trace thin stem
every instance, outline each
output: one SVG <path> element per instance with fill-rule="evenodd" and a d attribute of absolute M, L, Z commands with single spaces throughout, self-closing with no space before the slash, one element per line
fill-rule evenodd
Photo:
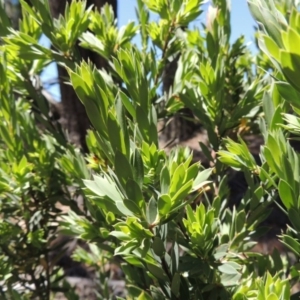
<path fill-rule="evenodd" d="M 47 252 L 45 256 L 46 260 L 46 274 L 47 284 L 46 288 L 47 292 L 47 299 L 50 299 L 51 290 L 51 286 L 50 271 L 50 266 L 49 255 L 47 255 Z"/>
<path fill-rule="evenodd" d="M 188 242 L 190 242 L 190 238 L 186 232 L 186 231 L 183 225 L 182 226 L 182 221 L 180 221 L 179 220 L 178 225 L 182 233 Z"/>
<path fill-rule="evenodd" d="M 164 257 L 161 257 L 162 266 L 168 277 L 170 282 L 171 285 L 172 283 L 172 275 L 169 269 L 166 261 Z M 172 297 L 173 295 L 172 299 L 178 299 L 178 300 L 181 298 L 176 297 L 172 292 Z"/>
<path fill-rule="evenodd" d="M 161 257 L 162 266 L 170 281 L 171 283 L 172 281 L 172 276 L 169 269 L 166 261 L 164 257 Z"/>
<path fill-rule="evenodd" d="M 173 30 L 175 26 L 175 22 L 173 20 L 172 23 L 170 25 L 166 38 L 164 42 L 164 44 L 162 52 L 162 56 L 161 58 L 162 62 L 165 62 L 167 49 L 168 47 L 170 37 Z M 154 83 L 155 87 L 158 83 L 158 81 L 160 76 L 159 72 L 156 76 Z"/>

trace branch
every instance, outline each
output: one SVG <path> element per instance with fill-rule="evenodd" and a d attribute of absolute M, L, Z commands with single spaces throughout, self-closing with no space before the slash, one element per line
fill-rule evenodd
<path fill-rule="evenodd" d="M 60 119 L 63 115 L 63 107 L 61 103 L 56 101 L 54 98 L 47 90 L 43 89 L 41 91 L 42 94 L 49 103 L 50 107 L 50 110 L 53 115 L 54 119 L 56 120 Z"/>

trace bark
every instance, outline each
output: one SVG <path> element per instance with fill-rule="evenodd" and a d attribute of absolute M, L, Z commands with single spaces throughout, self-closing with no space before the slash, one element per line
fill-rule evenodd
<path fill-rule="evenodd" d="M 60 85 L 61 100 L 63 115 L 61 118 L 63 127 L 67 130 L 69 139 L 73 143 L 82 148 L 85 153 L 87 149 L 85 138 L 87 129 L 91 126 L 84 107 L 78 98 L 72 86 L 65 84 L 68 78 L 67 72 L 63 67 L 58 67 L 58 73 Z M 92 61 L 96 66 L 98 68 L 102 68 L 106 66 L 106 61 L 94 52 L 80 48 L 79 50 L 83 59 Z M 50 7 L 53 18 L 58 18 L 60 14 L 63 14 L 67 0 L 49 0 Z M 116 17 L 117 7 L 117 0 L 87 0 L 87 7 L 93 4 L 95 8 L 99 9 L 106 3 L 112 5 Z"/>
<path fill-rule="evenodd" d="M 170 146 L 174 145 L 179 144 L 184 141 L 188 140 L 193 137 L 195 133 L 199 132 L 201 126 L 191 110 L 188 108 L 183 108 L 176 113 L 172 116 L 171 120 L 167 121 L 161 134 L 161 138 L 166 144 Z M 179 55 L 174 58 L 174 60 L 168 63 L 164 71 L 163 86 L 163 91 L 168 94 L 172 88 L 175 74 L 177 69 L 178 62 L 180 55 Z"/>

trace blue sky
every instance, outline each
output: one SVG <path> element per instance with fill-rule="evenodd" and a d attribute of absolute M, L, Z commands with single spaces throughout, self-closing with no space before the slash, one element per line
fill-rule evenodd
<path fill-rule="evenodd" d="M 246 38 L 246 42 L 254 42 L 253 35 L 254 32 L 253 27 L 255 23 L 249 11 L 246 0 L 231 0 L 231 9 L 232 31 L 232 38 L 233 40 L 243 34 Z M 135 11 L 135 6 L 136 0 L 118 0 L 118 23 L 120 27 L 125 24 L 130 20 L 136 20 Z M 201 22 L 205 22 L 206 14 L 207 13 L 203 12 L 199 19 L 195 23 L 195 25 L 199 24 L 200 27 Z M 208 5 L 205 5 L 206 9 Z"/>
<path fill-rule="evenodd" d="M 246 0 L 231 0 L 231 14 L 232 30 L 231 41 L 233 41 L 241 35 L 245 36 L 246 43 L 248 43 L 251 50 L 255 51 L 254 40 L 254 27 L 255 23 L 249 11 Z M 136 20 L 135 10 L 135 6 L 136 0 L 118 0 L 118 25 L 121 26 L 125 24 L 130 20 Z M 57 77 L 57 73 L 55 64 L 51 64 L 43 73 L 42 78 L 43 81 L 47 81 L 53 79 Z M 58 101 L 60 97 L 58 85 L 50 87 L 49 91 Z M 194 22 L 195 26 L 200 25 L 205 22 L 206 15 L 205 11 L 199 18 L 199 19 Z M 48 41 L 42 40 L 42 43 L 46 45 Z M 204 8 L 208 7 L 206 4 Z"/>

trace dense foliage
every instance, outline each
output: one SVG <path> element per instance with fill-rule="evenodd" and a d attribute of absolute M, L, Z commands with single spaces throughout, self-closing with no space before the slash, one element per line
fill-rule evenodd
<path fill-rule="evenodd" d="M 78 249 L 73 256 L 96 270 L 100 292 L 99 299 L 111 299 L 103 268 L 104 263 L 116 257 L 125 276 L 128 299 L 290 299 L 292 287 L 299 279 L 300 237 L 300 171 L 299 156 L 290 143 L 300 133 L 300 15 L 297 1 L 248 0 L 249 7 L 258 24 L 257 39 L 260 51 L 254 56 L 247 48 L 242 37 L 230 44 L 230 6 L 227 0 L 213 0 L 207 12 L 207 22 L 200 28 L 191 29 L 191 23 L 201 15 L 204 0 L 137 0 L 138 25 L 132 22 L 118 29 L 111 7 L 107 5 L 99 12 L 86 7 L 85 1 L 72 1 L 59 19 L 52 19 L 47 0 L 31 0 L 32 6 L 21 0 L 22 16 L 18 30 L 13 30 L 4 10 L 0 5 L 0 223 L 0 299 L 49 299 L 55 291 L 63 290 L 68 299 L 77 299 L 64 280 L 63 272 L 50 257 L 51 243 L 60 232 L 85 240 L 91 250 Z M 70 83 L 84 105 L 92 126 L 86 137 L 89 153 L 84 154 L 68 142 L 67 133 L 55 122 L 39 81 L 39 74 L 53 61 L 68 70 Z M 208 137 L 208 142 L 200 144 L 208 165 L 195 161 L 189 148 L 175 147 L 168 155 L 159 145 L 158 122 L 168 123 L 182 108 L 190 108 Z M 261 224 L 268 216 L 275 202 L 290 221 L 278 239 L 286 246 L 286 252 L 266 254 L 256 253 L 251 250 L 258 238 L 267 232 Z M 232 195 L 228 182 L 233 169 L 240 171 L 248 186 L 236 205 L 229 205 Z M 81 47 L 92 50 L 108 62 L 107 69 L 97 69 L 88 61 L 82 61 L 77 42 Z M 178 58 L 173 86 L 167 91 L 162 88 L 168 64 Z M 264 142 L 255 158 L 244 140 L 249 135 L 262 136 Z M 49 38 L 53 46 L 50 50 L 38 44 L 42 33 Z M 140 48 L 130 41 L 137 35 L 140 39 Z M 60 208 L 62 204 L 71 208 L 67 214 Z M 76 200 L 83 197 L 83 206 L 79 208 Z M 150 21 L 150 12 L 157 15 L 156 21 Z"/>

